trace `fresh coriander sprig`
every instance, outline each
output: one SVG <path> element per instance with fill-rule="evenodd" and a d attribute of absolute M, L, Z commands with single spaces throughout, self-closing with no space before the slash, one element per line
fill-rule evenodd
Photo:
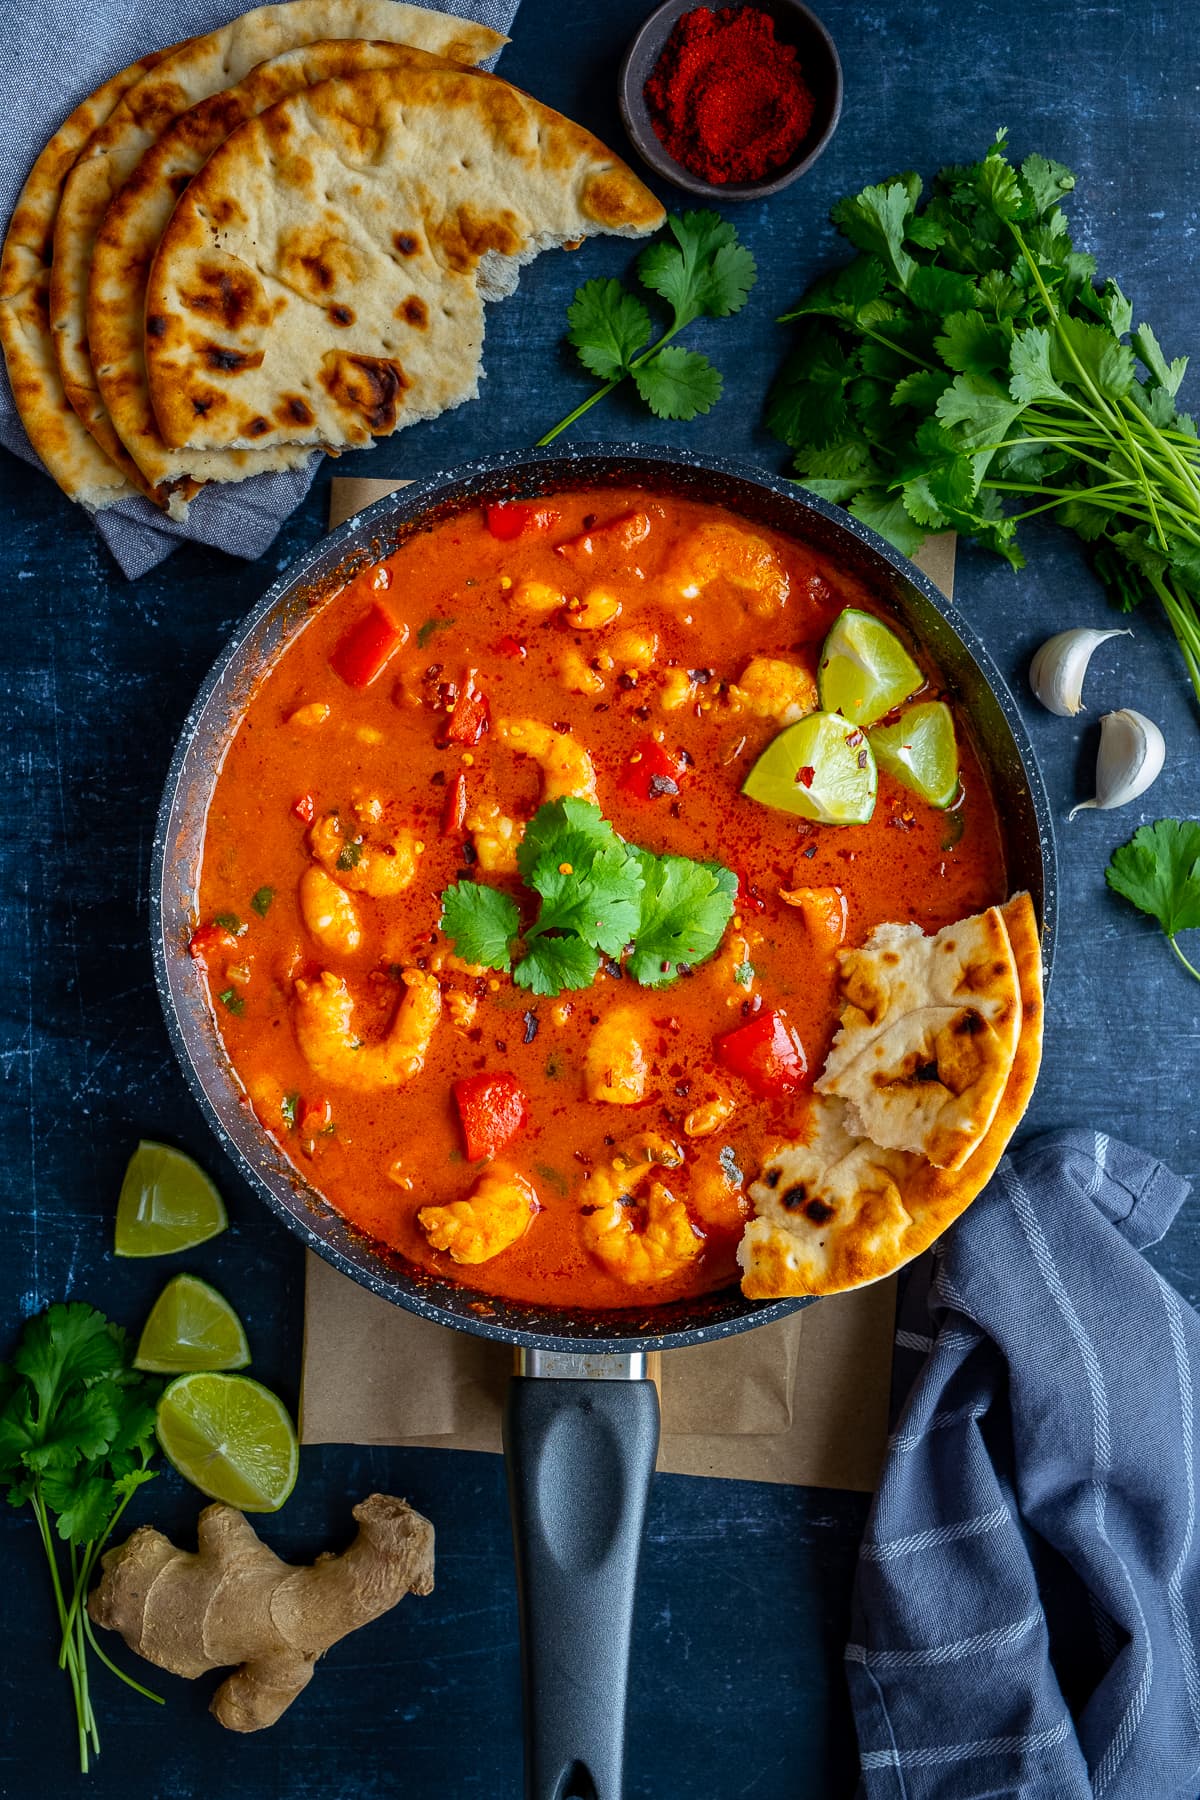
<path fill-rule="evenodd" d="M 538 902 L 537 918 L 523 929 L 520 907 L 511 894 L 468 880 L 443 891 L 441 927 L 465 961 L 511 972 L 517 985 L 543 997 L 591 985 L 603 956 L 615 961 L 631 946 L 627 967 L 641 986 L 662 987 L 715 952 L 732 915 L 737 892 L 737 876 L 721 865 L 670 855 L 658 856 L 623 841 L 594 804 L 569 798 L 542 805 L 531 821 L 518 851 L 518 871 Z"/>
<path fill-rule="evenodd" d="M 87 1773 L 90 1751 L 100 1751 L 99 1733 L 89 1691 L 88 1651 L 137 1692 L 160 1703 L 161 1699 L 115 1666 L 96 1640 L 86 1608 L 87 1594 L 100 1553 L 137 1488 L 153 1478 L 156 1385 L 134 1372 L 125 1333 L 88 1304 L 57 1304 L 27 1322 L 10 1364 L 0 1366 L 0 1478 L 11 1506 L 30 1506 L 48 1562 L 60 1631 L 59 1665 L 70 1677 L 75 1705 L 81 1771 Z"/>
<path fill-rule="evenodd" d="M 660 240 L 643 251 L 635 267 L 642 286 L 661 297 L 672 308 L 671 324 L 655 338 L 651 314 L 641 299 L 614 279 L 589 281 L 579 288 L 568 311 L 568 338 L 586 369 L 604 384 L 538 441 L 539 446 L 548 444 L 627 379 L 632 380 L 644 403 L 660 418 L 686 421 L 709 411 L 722 395 L 722 373 L 702 353 L 671 343 L 676 335 L 701 316 L 719 318 L 733 315 L 743 307 L 758 276 L 753 256 L 738 240 L 734 227 L 709 210 L 667 217 L 671 239 Z"/>
<path fill-rule="evenodd" d="M 1166 613 L 1200 698 L 1200 446 L 1194 421 L 1175 406 L 1187 359 L 1167 361 L 1149 325 L 1134 326 L 1133 306 L 1113 279 L 1097 287 L 1095 260 L 1074 248 L 1062 204 L 1076 183 L 1069 169 L 1036 154 L 1013 167 L 1001 132 L 979 163 L 942 169 L 924 207 L 920 178 L 910 173 L 841 200 L 832 219 L 859 253 L 854 262 L 816 281 L 789 315 L 800 335 L 768 399 L 767 423 L 793 450 L 799 479 L 912 554 L 928 531 L 955 528 L 1022 567 L 1017 526 L 1040 512 L 1052 515 L 1091 545 L 1096 570 L 1124 609 L 1156 599 Z"/>
<path fill-rule="evenodd" d="M 1200 970 L 1185 956 L 1176 939 L 1179 931 L 1200 929 L 1200 821 L 1163 820 L 1139 828 L 1130 842 L 1114 851 L 1106 871 L 1108 885 L 1139 909 L 1157 919 L 1174 954 L 1189 973 L 1200 982 Z"/>

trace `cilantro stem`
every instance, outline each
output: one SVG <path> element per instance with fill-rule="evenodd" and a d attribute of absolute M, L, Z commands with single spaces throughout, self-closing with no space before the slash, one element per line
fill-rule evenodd
<path fill-rule="evenodd" d="M 678 320 L 645 350 L 628 362 L 620 375 L 616 376 L 599 388 L 547 433 L 536 441 L 534 447 L 545 447 L 594 406 L 605 398 L 662 350 L 690 320 Z"/>
<path fill-rule="evenodd" d="M 626 370 L 619 375 L 594 392 L 548 432 L 536 441 L 534 447 L 544 447 L 548 445 L 573 424 L 596 404 L 619 387 L 626 378 Z"/>
<path fill-rule="evenodd" d="M 1186 970 L 1198 981 L 1200 981 L 1200 971 L 1192 964 L 1179 947 L 1175 934 L 1169 932 L 1167 939 L 1173 951 Z"/>

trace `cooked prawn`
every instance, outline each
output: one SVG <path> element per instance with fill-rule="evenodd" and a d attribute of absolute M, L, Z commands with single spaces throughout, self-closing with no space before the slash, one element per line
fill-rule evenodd
<path fill-rule="evenodd" d="M 309 845 L 314 858 L 346 888 L 376 898 L 390 898 L 404 891 L 413 881 L 424 845 L 412 828 L 387 826 L 382 832 L 369 836 L 367 828 L 383 822 L 385 807 L 377 798 L 356 799 L 352 805 L 353 821 L 347 822 L 338 811 L 327 812 L 309 830 Z"/>
<path fill-rule="evenodd" d="M 353 899 L 320 865 L 310 864 L 304 871 L 299 884 L 299 910 L 307 930 L 321 947 L 336 954 L 351 954 L 358 949 L 362 941 L 362 931 Z"/>
<path fill-rule="evenodd" d="M 514 1171 L 497 1165 L 483 1173 L 466 1198 L 444 1205 L 423 1207 L 418 1213 L 418 1221 L 435 1249 L 448 1251 L 455 1262 L 475 1265 L 491 1259 L 507 1249 L 525 1233 L 541 1206 L 532 1184 Z"/>
<path fill-rule="evenodd" d="M 781 725 L 791 724 L 818 708 L 818 693 L 816 681 L 807 669 L 781 658 L 756 656 L 750 661 L 727 697 L 734 709 L 744 708 L 762 717 L 772 719 Z"/>
<path fill-rule="evenodd" d="M 746 594 L 748 609 L 757 616 L 770 617 L 786 604 L 790 589 L 788 573 L 767 539 L 725 521 L 708 521 L 697 526 L 680 544 L 670 560 L 664 579 L 665 591 L 671 599 L 684 602 L 698 599 L 713 582 L 722 582 Z"/>
<path fill-rule="evenodd" d="M 479 868 L 488 874 L 513 874 L 517 872 L 516 853 L 524 828 L 493 801 L 482 801 L 468 812 L 465 821 L 466 828 L 471 832 Z"/>
<path fill-rule="evenodd" d="M 383 1037 L 368 1044 L 356 1035 L 353 1024 L 355 1003 L 346 981 L 327 970 L 312 981 L 297 979 L 294 986 L 294 1021 L 298 1047 L 314 1073 L 324 1080 L 364 1093 L 401 1086 L 421 1072 L 441 1011 L 441 990 L 434 975 L 408 968 L 401 975 L 406 990 Z"/>
<path fill-rule="evenodd" d="M 613 1275 L 630 1285 L 669 1278 L 701 1252 L 705 1240 L 690 1218 L 686 1205 L 655 1179 L 643 1206 L 635 1205 L 634 1193 L 656 1168 L 678 1168 L 685 1158 L 677 1143 L 648 1132 L 635 1139 L 630 1149 L 616 1154 L 607 1169 L 594 1171 L 587 1186 L 580 1233 L 585 1247 Z"/>
<path fill-rule="evenodd" d="M 542 768 L 542 802 L 571 796 L 594 802 L 597 796 L 595 774 L 589 753 L 571 734 L 562 734 L 534 718 L 496 719 L 493 734 L 515 752 L 533 757 Z M 524 833 L 524 824 L 503 812 L 494 801 L 483 801 L 469 813 L 466 822 L 481 869 L 489 873 L 516 873 L 516 852 Z"/>
<path fill-rule="evenodd" d="M 596 779 L 591 759 L 586 749 L 570 733 L 559 733 L 539 720 L 527 718 L 501 719 L 496 722 L 496 731 L 502 742 L 518 753 L 532 756 L 542 768 L 542 802 L 569 797 L 590 801 L 596 801 Z"/>
<path fill-rule="evenodd" d="M 637 1105 L 644 1098 L 648 1074 L 648 1061 L 637 1031 L 643 1021 L 635 1008 L 617 1006 L 593 1028 L 584 1057 L 585 1089 L 589 1100 L 623 1106 Z"/>

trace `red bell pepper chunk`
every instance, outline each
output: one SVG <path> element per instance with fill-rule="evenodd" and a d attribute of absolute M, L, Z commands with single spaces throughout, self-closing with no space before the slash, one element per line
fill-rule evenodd
<path fill-rule="evenodd" d="M 619 554 L 627 553 L 648 536 L 651 528 L 650 518 L 644 511 L 630 511 L 565 541 L 555 546 L 555 551 L 573 566 L 586 568 L 592 565 L 596 556 L 604 550 Z"/>
<path fill-rule="evenodd" d="M 328 1130 L 332 1123 L 332 1105 L 326 1097 L 303 1098 L 298 1108 L 296 1123 L 301 1136 L 305 1138 L 312 1138 Z"/>
<path fill-rule="evenodd" d="M 311 825 L 315 817 L 315 799 L 311 792 L 307 792 L 298 797 L 291 808 L 292 813 L 303 825 Z"/>
<path fill-rule="evenodd" d="M 473 1162 L 494 1154 L 506 1145 L 521 1131 L 529 1117 L 528 1097 L 517 1079 L 508 1072 L 477 1074 L 455 1081 L 453 1089 L 463 1131 L 467 1160 Z"/>
<path fill-rule="evenodd" d="M 634 746 L 619 777 L 619 786 L 623 791 L 643 800 L 677 795 L 688 766 L 682 756 L 669 751 L 654 738 L 645 737 Z"/>
<path fill-rule="evenodd" d="M 512 541 L 528 532 L 548 530 L 558 521 L 558 511 L 530 502 L 511 501 L 488 504 L 484 509 L 486 526 L 492 536 L 501 541 Z"/>
<path fill-rule="evenodd" d="M 467 801 L 466 778 L 464 772 L 459 772 L 448 787 L 446 792 L 441 819 L 441 836 L 448 837 L 461 835 L 465 822 Z"/>
<path fill-rule="evenodd" d="M 396 623 L 386 609 L 377 600 L 344 634 L 329 658 L 330 665 L 338 676 L 349 686 L 361 688 L 368 686 L 378 677 L 397 648 L 405 641 L 407 630 Z"/>
<path fill-rule="evenodd" d="M 781 1014 L 767 1009 L 742 1025 L 715 1038 L 715 1048 L 719 1059 L 729 1070 L 745 1079 L 755 1093 L 763 1097 L 775 1097 L 801 1086 L 807 1076 L 807 1057 L 798 1035 Z"/>
<path fill-rule="evenodd" d="M 190 938 L 188 948 L 192 957 L 197 960 L 206 960 L 209 955 L 218 952 L 229 952 L 237 948 L 237 938 L 230 930 L 214 922 L 209 922 L 198 927 Z"/>
<path fill-rule="evenodd" d="M 447 734 L 450 742 L 466 745 L 477 745 L 487 728 L 489 717 L 489 702 L 476 683 L 477 670 L 469 669 L 455 704 Z"/>

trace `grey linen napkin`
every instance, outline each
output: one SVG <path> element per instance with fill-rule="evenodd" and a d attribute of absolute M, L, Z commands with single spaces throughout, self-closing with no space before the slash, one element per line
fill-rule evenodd
<path fill-rule="evenodd" d="M 39 0 L 24 7 L 19 28 L 0 31 L 0 92 L 4 93 L 6 130 L 0 138 L 0 220 L 5 228 L 29 169 L 52 132 L 83 98 L 111 75 L 149 51 L 216 28 L 245 9 L 218 0 L 160 0 L 149 10 L 142 0 L 106 0 L 98 7 L 89 0 Z M 185 541 L 201 542 L 252 560 L 267 550 L 288 515 L 306 495 L 321 457 L 314 455 L 303 467 L 204 490 L 191 507 L 186 523 L 174 523 L 140 495 L 96 514 L 96 526 L 126 576 L 136 578 L 160 562 Z M 3 363 L 0 357 L 0 444 L 36 466 L 41 466 L 17 416 Z M 520 0 L 456 0 L 446 9 L 507 33 Z"/>
<path fill-rule="evenodd" d="M 937 1247 L 930 1281 L 914 1273 L 897 1314 L 897 1377 L 916 1376 L 894 1431 L 860 1553 L 846 1662 L 860 1746 L 863 1794 L 877 1800 L 1191 1800 L 1200 1789 L 1200 1543 L 1194 1397 L 1200 1384 L 1200 1318 L 1141 1254 L 1165 1233 L 1189 1189 L 1150 1155 L 1098 1133 L 1075 1131 L 1042 1136 L 1003 1160 L 992 1183 Z"/>

